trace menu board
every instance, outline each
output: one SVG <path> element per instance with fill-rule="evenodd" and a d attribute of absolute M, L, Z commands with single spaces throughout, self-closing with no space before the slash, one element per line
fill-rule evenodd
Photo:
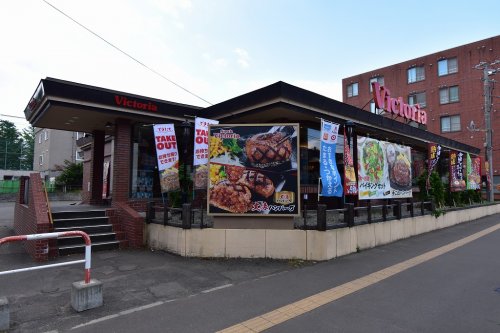
<path fill-rule="evenodd" d="M 412 192 L 411 151 L 410 147 L 364 137 L 358 137 L 358 184 L 359 192 L 358 196 L 360 200 L 373 199 L 382 199 L 403 198 L 412 197 Z"/>
<path fill-rule="evenodd" d="M 233 125 L 209 125 L 209 168 L 208 211 L 210 215 L 298 216 L 300 212 L 298 141 L 299 129 L 299 124 L 285 124 L 251 125 L 235 124 Z"/>

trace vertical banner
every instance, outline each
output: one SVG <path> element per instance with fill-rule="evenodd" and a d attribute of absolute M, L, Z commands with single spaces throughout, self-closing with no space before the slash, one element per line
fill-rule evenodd
<path fill-rule="evenodd" d="M 180 189 L 179 174 L 179 159 L 174 124 L 160 124 L 154 126 L 154 133 L 157 157 L 158 169 L 160 177 L 160 184 L 162 193 L 178 190 Z"/>
<path fill-rule="evenodd" d="M 340 175 L 337 168 L 335 156 L 339 125 L 322 119 L 321 122 L 321 135 L 320 158 L 320 171 L 322 186 L 321 195 L 329 197 L 333 196 L 340 197 L 343 195 L 343 187 L 342 187 Z"/>
<path fill-rule="evenodd" d="M 450 151 L 450 191 L 453 192 L 462 191 L 466 188 L 466 184 L 464 179 L 463 168 L 463 153 L 455 151 Z"/>
<path fill-rule="evenodd" d="M 108 197 L 108 186 L 109 188 L 108 182 L 109 174 L 110 162 L 104 162 L 103 179 L 103 185 L 102 198 L 105 199 Z"/>
<path fill-rule="evenodd" d="M 350 143 L 347 138 L 345 126 L 344 127 L 344 191 L 345 195 L 357 195 L 358 193 L 357 183 L 354 166 L 353 158 L 351 152 Z"/>
<path fill-rule="evenodd" d="M 429 143 L 428 146 L 428 174 L 426 182 L 427 189 L 431 188 L 430 187 L 430 176 L 434 169 L 437 165 L 440 157 L 441 151 L 442 149 L 440 145 L 433 143 Z"/>
<path fill-rule="evenodd" d="M 216 120 L 207 119 L 198 117 L 195 118 L 194 143 L 194 153 L 193 157 L 194 175 L 194 189 L 207 189 L 208 183 L 208 156 L 209 152 L 208 137 L 208 126 L 211 124 L 216 124 L 220 123 Z"/>
<path fill-rule="evenodd" d="M 476 190 L 480 189 L 481 179 L 481 171 L 480 166 L 481 166 L 480 162 L 481 162 L 479 157 L 473 158 L 470 157 L 469 153 L 467 153 L 467 162 L 466 166 L 467 180 L 467 189 L 470 190 Z"/>

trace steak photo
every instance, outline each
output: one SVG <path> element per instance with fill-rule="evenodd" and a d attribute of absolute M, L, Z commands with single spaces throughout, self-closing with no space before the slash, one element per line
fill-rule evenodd
<path fill-rule="evenodd" d="M 284 132 L 275 132 L 273 133 L 262 133 L 254 135 L 248 139 L 245 146 L 245 150 L 248 161 L 253 165 L 261 168 L 281 164 L 290 160 L 292 152 L 292 145 L 291 140 Z"/>
<path fill-rule="evenodd" d="M 251 190 L 264 197 L 267 198 L 271 196 L 274 193 L 275 189 L 274 185 L 271 179 L 259 172 L 252 170 L 244 170 L 243 174 L 238 183 L 247 186 Z"/>
<path fill-rule="evenodd" d="M 407 186 L 411 185 L 411 176 L 410 169 L 404 160 L 397 159 L 391 170 L 392 175 L 391 175 L 393 180 L 397 185 L 402 186 Z"/>
<path fill-rule="evenodd" d="M 214 206 L 233 213 L 245 213 L 251 208 L 251 194 L 250 190 L 247 186 L 239 184 L 235 184 L 228 181 L 221 181 L 214 186 L 210 191 L 209 203 Z"/>

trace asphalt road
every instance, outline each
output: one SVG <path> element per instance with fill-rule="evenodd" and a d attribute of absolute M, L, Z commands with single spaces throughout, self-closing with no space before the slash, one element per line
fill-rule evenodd
<path fill-rule="evenodd" d="M 74 312 L 69 305 L 70 283 L 82 279 L 82 268 L 69 266 L 64 268 L 0 277 L 0 294 L 9 297 L 14 332 L 215 332 L 372 273 L 381 270 L 499 224 L 500 215 L 495 215 L 450 228 L 433 232 L 326 262 L 308 263 L 296 261 L 244 260 L 205 260 L 181 258 L 162 252 L 152 252 L 148 250 L 99 252 L 93 253 L 93 276 L 104 283 L 104 306 L 80 313 Z M 500 332 L 500 230 L 494 232 L 343 297 L 269 328 L 268 332 Z M 0 264 L 2 268 L 22 267 L 30 262 L 26 255 L 13 248 L 6 251 L 3 247 L 0 251 Z M 8 225 L 7 212 L 3 212 L 0 204 L 0 226 Z"/>
<path fill-rule="evenodd" d="M 495 231 L 472 242 L 401 272 L 391 277 L 270 328 L 268 332 L 500 332 L 500 231 Z M 495 215 L 458 226 L 426 234 L 356 254 L 263 278 L 252 280 L 208 293 L 203 293 L 132 312 L 107 318 L 75 328 L 71 332 L 94 332 L 98 331 L 117 332 L 211 332 L 218 331 L 312 295 L 401 262 L 458 240 L 499 223 L 500 216 Z"/>

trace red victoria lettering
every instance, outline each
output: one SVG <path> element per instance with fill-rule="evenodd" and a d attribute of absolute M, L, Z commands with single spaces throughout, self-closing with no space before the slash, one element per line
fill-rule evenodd
<path fill-rule="evenodd" d="M 373 82 L 372 85 L 373 97 L 375 102 L 375 106 L 379 109 L 383 109 L 390 113 L 394 113 L 394 114 L 402 117 L 425 125 L 427 122 L 427 116 L 426 111 L 422 110 L 419 104 L 411 105 L 404 103 L 403 97 L 395 98 L 390 97 L 390 90 L 385 87 L 380 87 L 380 84 L 377 82 Z"/>
<path fill-rule="evenodd" d="M 150 102 L 140 102 L 136 100 L 130 99 L 124 96 L 121 96 L 115 95 L 115 103 L 120 106 L 136 109 L 140 110 L 151 111 L 155 112 L 159 110 L 158 109 L 157 105 Z"/>

